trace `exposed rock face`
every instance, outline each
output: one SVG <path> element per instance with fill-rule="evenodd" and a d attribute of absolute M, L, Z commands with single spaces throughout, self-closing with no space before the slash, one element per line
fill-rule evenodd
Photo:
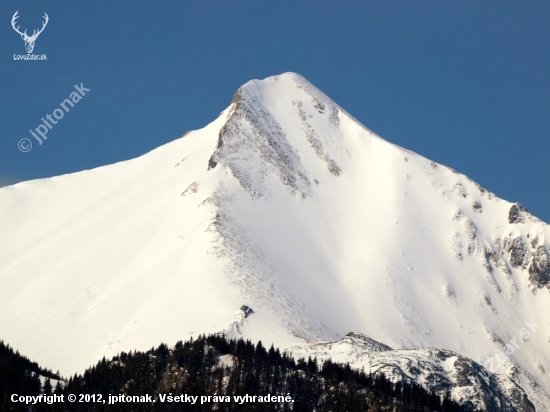
<path fill-rule="evenodd" d="M 504 248 L 509 254 L 510 265 L 515 268 L 526 269 L 528 268 L 529 280 L 533 285 L 539 288 L 550 286 L 550 252 L 545 244 L 538 244 L 538 238 L 534 238 L 530 243 L 520 236 L 513 238 L 505 238 L 503 244 Z"/>
<path fill-rule="evenodd" d="M 475 240 L 476 239 L 477 231 L 477 226 L 469 219 L 465 221 L 465 230 L 468 236 L 471 240 Z"/>
<path fill-rule="evenodd" d="M 208 165 L 208 170 L 214 169 L 217 165 L 218 163 L 215 159 L 213 155 L 209 160 Z"/>
<path fill-rule="evenodd" d="M 519 203 L 516 203 L 511 206 L 508 217 L 509 223 L 513 224 L 520 223 L 524 223 L 528 220 L 534 222 L 540 222 L 540 219 L 536 218 L 535 216 L 531 215 L 527 209 Z"/>
<path fill-rule="evenodd" d="M 482 205 L 479 201 L 474 201 L 472 204 L 472 208 L 473 208 L 475 212 L 480 213 L 482 213 L 483 212 Z"/>
<path fill-rule="evenodd" d="M 508 238 L 504 240 L 505 246 L 505 250 L 510 253 L 510 264 L 515 268 L 521 268 L 527 263 L 529 256 L 528 257 L 529 252 L 528 247 L 524 242 L 522 237 L 517 237 L 513 239 Z"/>
<path fill-rule="evenodd" d="M 309 124 L 307 114 L 302 108 L 302 102 L 292 102 L 296 107 L 302 123 L 302 127 L 308 141 L 318 157 L 325 162 L 330 173 L 338 177 L 341 173 L 341 169 L 335 161 L 331 159 L 328 153 L 324 150 L 322 142 L 318 134 L 311 124 Z M 318 110 L 320 114 L 324 114 L 325 104 L 322 103 L 314 99 L 314 107 Z M 337 123 L 338 121 L 338 111 L 335 106 L 330 107 L 332 114 L 330 118 Z"/>
<path fill-rule="evenodd" d="M 529 280 L 540 288 L 550 285 L 550 253 L 546 246 L 540 244 L 533 253 L 533 257 L 529 269 Z"/>
<path fill-rule="evenodd" d="M 297 152 L 289 143 L 286 135 L 277 121 L 264 106 L 261 97 L 261 93 L 254 87 L 240 88 L 233 99 L 233 105 L 227 121 L 220 131 L 217 148 L 208 163 L 208 170 L 215 168 L 219 162 L 224 164 L 247 192 L 254 197 L 262 197 L 264 190 L 264 179 L 271 172 L 278 176 L 282 183 L 288 186 L 293 193 L 299 192 L 304 198 L 308 195 L 311 184 L 301 163 Z"/>
<path fill-rule="evenodd" d="M 246 318 L 251 314 L 255 312 L 249 307 L 245 305 L 242 305 L 240 309 L 242 313 L 244 318 Z"/>
<path fill-rule="evenodd" d="M 517 203 L 511 206 L 509 213 L 509 223 L 513 224 L 516 223 L 524 223 L 524 219 L 521 212 L 527 212 L 527 209 L 520 204 L 518 203 Z"/>

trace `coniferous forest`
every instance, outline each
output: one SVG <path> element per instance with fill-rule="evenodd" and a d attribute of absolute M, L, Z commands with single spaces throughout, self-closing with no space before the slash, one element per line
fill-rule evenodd
<path fill-rule="evenodd" d="M 36 362 L 32 362 L 27 358 L 15 351 L 9 346 L 0 341 L 0 411 L 17 410 L 27 410 L 25 409 L 10 409 L 10 401 L 9 396 L 14 393 L 27 395 L 38 394 L 45 389 L 37 376 L 39 375 L 46 378 L 49 383 L 51 379 L 61 380 L 60 375 L 48 370 L 41 368 Z"/>
<path fill-rule="evenodd" d="M 321 363 L 314 359 L 295 359 L 273 347 L 267 348 L 260 342 L 255 345 L 249 341 L 228 339 L 218 334 L 177 343 L 173 349 L 164 344 L 145 352 L 122 353 L 111 360 L 103 359 L 81 375 L 70 377 L 60 384 L 58 375 L 40 368 L 2 343 L 0 345 L 0 411 L 119 411 L 126 412 L 152 411 L 271 411 L 320 412 L 377 411 L 408 412 L 423 411 L 466 411 L 448 397 L 442 398 L 413 383 L 401 382 L 393 383 L 382 375 L 372 376 L 344 365 L 326 361 Z M 30 408 L 24 403 L 13 403 L 10 398 L 13 393 L 21 395 L 63 395 L 63 401 L 51 404 L 37 403 Z M 121 395 L 126 399 L 130 397 L 139 402 L 122 402 Z M 69 394 L 76 395 L 76 402 L 68 402 Z M 44 378 L 41 386 L 37 373 Z M 118 402 L 110 403 L 115 395 Z M 55 379 L 56 386 L 50 382 Z"/>

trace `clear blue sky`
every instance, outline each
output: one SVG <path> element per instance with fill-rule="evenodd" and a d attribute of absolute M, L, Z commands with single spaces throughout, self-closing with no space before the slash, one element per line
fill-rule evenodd
<path fill-rule="evenodd" d="M 139 156 L 213 120 L 228 105 L 236 89 L 249 80 L 294 70 L 304 76 L 372 130 L 390 141 L 465 173 L 489 190 L 510 201 L 518 201 L 544 220 L 550 223 L 550 1 L 388 1 L 213 0 L 181 1 L 22 1 L 3 0 L 0 7 L 0 183 L 53 176 L 87 169 Z M 82 83 L 92 90 L 48 134 L 48 140 L 40 147 L 29 133 L 71 93 L 75 83 Z M 10 20 L 17 9 L 21 28 L 39 28 L 44 11 L 51 19 L 37 40 L 34 54 L 47 54 L 47 61 L 13 61 L 13 54 L 25 54 L 23 39 L 11 28 Z M 18 151 L 18 140 L 29 137 L 35 145 L 28 154 Z"/>

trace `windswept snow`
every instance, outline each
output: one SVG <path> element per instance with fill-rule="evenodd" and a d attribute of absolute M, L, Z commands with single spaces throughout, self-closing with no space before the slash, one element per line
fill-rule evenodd
<path fill-rule="evenodd" d="M 222 331 L 290 349 L 309 341 L 336 342 L 353 330 L 398 350 L 441 350 L 454 359 L 469 358 L 487 367 L 513 338 L 517 345 L 494 372 L 521 384 L 536 407 L 549 408 L 550 368 L 550 229 L 520 206 L 504 201 L 456 171 L 392 144 L 375 135 L 299 75 L 288 73 L 242 85 L 229 107 L 211 124 L 138 158 L 89 171 L 17 184 L 0 190 L 0 337 L 40 364 L 68 375 L 118 351 L 149 348 L 163 341 L 171 344 L 195 334 Z M 254 311 L 244 317 L 242 305 Z"/>

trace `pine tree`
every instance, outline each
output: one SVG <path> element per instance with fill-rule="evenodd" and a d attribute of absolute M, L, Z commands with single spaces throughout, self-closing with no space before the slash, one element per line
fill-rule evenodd
<path fill-rule="evenodd" d="M 50 378 L 46 378 L 44 385 L 43 390 L 44 395 L 50 395 L 52 392 L 52 387 L 51 383 Z"/>

